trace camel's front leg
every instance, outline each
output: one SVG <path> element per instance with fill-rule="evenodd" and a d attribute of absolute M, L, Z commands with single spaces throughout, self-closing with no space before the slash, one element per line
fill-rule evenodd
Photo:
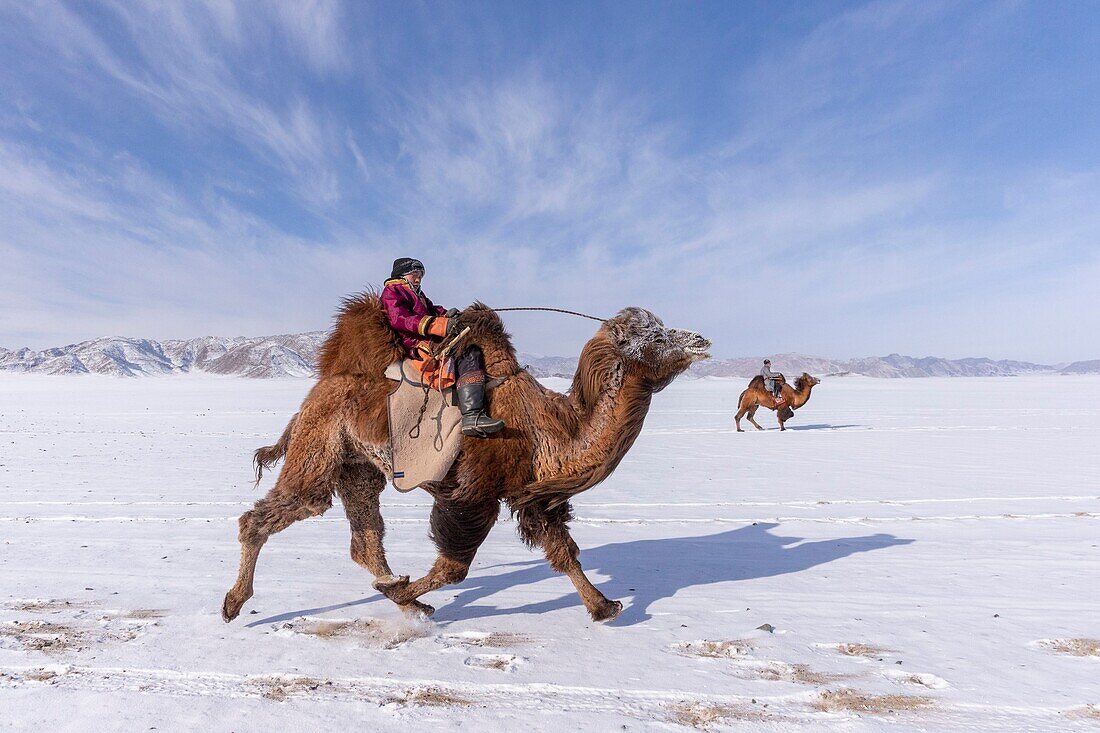
<path fill-rule="evenodd" d="M 579 561 L 579 548 L 569 533 L 566 523 L 571 518 L 571 509 L 567 502 L 552 509 L 541 508 L 523 508 L 519 514 L 519 531 L 526 542 L 543 548 L 546 557 L 554 571 L 566 574 L 574 585 L 584 604 L 594 621 L 609 621 L 618 616 L 622 609 L 622 603 L 608 599 L 587 578 Z"/>
<path fill-rule="evenodd" d="M 407 576 L 376 580 L 373 587 L 399 605 L 413 604 L 419 596 L 444 586 L 460 582 L 465 579 L 476 552 L 484 540 L 499 515 L 499 501 L 491 500 L 470 504 L 444 501 L 437 498 L 431 513 L 431 535 L 440 553 L 428 573 L 420 579 L 410 582 Z"/>
<path fill-rule="evenodd" d="M 380 469 L 370 463 L 345 463 L 338 476 L 337 489 L 351 527 L 351 557 L 358 564 L 372 573 L 380 583 L 398 582 L 403 579 L 394 576 L 387 561 L 383 544 L 385 529 L 380 510 L 379 495 L 385 487 L 385 478 Z M 429 616 L 435 611 L 432 606 L 414 601 L 404 606 L 403 610 Z"/>

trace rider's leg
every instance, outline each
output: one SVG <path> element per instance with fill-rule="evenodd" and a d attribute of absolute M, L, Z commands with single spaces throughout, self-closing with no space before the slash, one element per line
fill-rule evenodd
<path fill-rule="evenodd" d="M 455 362 L 456 378 L 456 394 L 459 408 L 462 414 L 462 435 L 474 437 L 486 437 L 499 431 L 505 427 L 504 422 L 490 417 L 485 410 L 485 386 L 486 378 L 483 354 L 479 347 L 472 345 L 465 349 Z"/>

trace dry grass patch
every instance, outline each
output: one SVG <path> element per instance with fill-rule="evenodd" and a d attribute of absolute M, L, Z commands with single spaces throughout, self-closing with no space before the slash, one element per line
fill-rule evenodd
<path fill-rule="evenodd" d="M 130 630 L 107 630 L 84 628 L 67 624 L 36 620 L 24 621 L 17 620 L 0 624 L 0 641 L 10 640 L 9 644 L 26 651 L 40 651 L 46 653 L 81 650 L 92 644 L 102 642 L 127 642 L 137 637 L 137 632 Z"/>
<path fill-rule="evenodd" d="M 713 727 L 735 721 L 742 722 L 775 722 L 781 720 L 780 716 L 769 713 L 763 706 L 743 704 L 735 705 L 727 705 L 703 703 L 681 703 L 672 708 L 670 717 L 671 721 L 684 726 L 706 731 Z"/>
<path fill-rule="evenodd" d="M 460 635 L 452 638 L 466 646 L 493 648 L 506 648 L 531 643 L 531 638 L 523 634 L 504 632 L 489 632 L 484 634 L 470 635 Z"/>
<path fill-rule="evenodd" d="M 801 684 L 822 685 L 849 678 L 849 675 L 834 673 L 826 673 L 814 671 L 805 664 L 777 664 L 764 667 L 759 670 L 759 678 L 766 680 L 795 682 Z"/>
<path fill-rule="evenodd" d="M 85 631 L 65 624 L 54 623 L 37 621 L 13 621 L 0 625 L 0 638 L 9 639 L 17 646 L 27 651 L 57 652 L 83 648 L 87 640 Z"/>
<path fill-rule="evenodd" d="M 95 607 L 96 603 L 88 601 L 77 601 L 57 599 L 25 599 L 10 602 L 3 605 L 5 609 L 22 612 L 37 613 L 56 613 L 68 610 L 80 610 Z"/>
<path fill-rule="evenodd" d="M 518 659 L 510 655 L 476 655 L 468 658 L 464 661 L 464 665 L 480 669 L 511 672 L 516 668 Z"/>
<path fill-rule="evenodd" d="M 1085 638 L 1073 638 L 1071 639 L 1053 639 L 1040 642 L 1041 645 L 1057 653 L 1080 657 L 1091 656 L 1095 657 L 1100 655 L 1100 640 Z"/>
<path fill-rule="evenodd" d="M 164 610 L 160 609 L 135 609 L 122 614 L 122 618 L 137 620 L 150 620 L 163 618 L 168 613 Z"/>
<path fill-rule="evenodd" d="M 281 702 L 292 696 L 301 694 L 318 689 L 322 682 L 308 677 L 289 677 L 287 678 L 266 678 L 250 680 L 250 683 L 259 687 L 263 698 L 274 701 Z"/>
<path fill-rule="evenodd" d="M 866 644 L 858 643 L 848 643 L 844 644 L 838 644 L 836 648 L 839 653 L 846 656 L 873 658 L 877 658 L 893 650 Z"/>
<path fill-rule="evenodd" d="M 1100 721 L 1100 705 L 1096 705 L 1090 704 L 1071 709 L 1066 712 L 1066 716 L 1072 719 L 1085 720 L 1095 720 Z"/>
<path fill-rule="evenodd" d="M 0 672 L 0 681 L 4 681 L 13 685 L 17 685 L 28 681 L 37 682 L 48 682 L 60 676 L 61 673 L 53 670 L 42 668 L 35 668 L 19 673 Z"/>
<path fill-rule="evenodd" d="M 923 709 L 932 706 L 933 702 L 930 698 L 905 695 L 875 695 L 862 693 L 851 689 L 844 688 L 822 692 L 813 706 L 817 710 L 824 712 L 856 712 L 870 714 L 888 714 Z"/>
<path fill-rule="evenodd" d="M 746 655 L 754 649 L 750 641 L 744 640 L 699 640 L 673 644 L 672 649 L 681 655 L 708 658 L 738 658 Z"/>
<path fill-rule="evenodd" d="M 407 690 L 384 701 L 384 704 L 419 705 L 424 706 L 470 706 L 474 702 L 441 688 L 429 687 L 427 688 L 418 688 Z"/>
<path fill-rule="evenodd" d="M 57 672 L 45 669 L 36 669 L 28 671 L 23 675 L 25 679 L 37 682 L 47 682 L 59 676 Z"/>

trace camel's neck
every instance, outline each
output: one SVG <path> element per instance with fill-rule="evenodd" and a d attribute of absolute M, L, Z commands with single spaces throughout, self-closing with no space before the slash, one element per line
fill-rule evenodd
<path fill-rule="evenodd" d="M 548 430 L 539 437 L 537 477 L 544 479 L 557 476 L 588 474 L 592 485 L 604 478 L 613 470 L 639 434 L 650 403 L 651 393 L 638 378 L 628 375 L 619 367 L 611 371 L 596 395 L 589 395 L 586 402 L 579 401 L 576 394 L 570 396 L 570 406 L 576 418 L 566 430 Z"/>
<path fill-rule="evenodd" d="M 805 404 L 808 400 L 813 387 L 812 382 L 808 382 L 799 389 L 794 389 L 791 404 L 792 409 L 796 409 Z"/>

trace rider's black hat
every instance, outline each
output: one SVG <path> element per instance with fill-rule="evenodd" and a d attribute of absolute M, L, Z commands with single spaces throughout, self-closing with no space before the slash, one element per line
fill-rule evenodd
<path fill-rule="evenodd" d="M 399 258 L 394 261 L 390 278 L 399 278 L 415 271 L 424 272 L 425 269 L 423 263 L 417 259 L 404 257 L 406 258 Z"/>

